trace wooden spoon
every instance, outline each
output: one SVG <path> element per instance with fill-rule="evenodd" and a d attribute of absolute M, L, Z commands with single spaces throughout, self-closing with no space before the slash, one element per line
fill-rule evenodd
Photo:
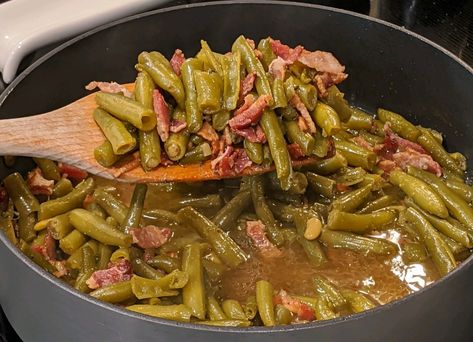
<path fill-rule="evenodd" d="M 94 149 L 106 139 L 92 117 L 93 110 L 97 107 L 94 94 L 91 94 L 61 108 L 47 113 L 21 118 L 0 120 L 0 155 L 24 156 L 45 158 L 66 163 L 105 178 L 128 182 L 189 182 L 238 177 L 244 175 L 260 174 L 271 171 L 275 167 L 262 167 L 256 165 L 245 169 L 241 174 L 233 173 L 223 177 L 213 171 L 209 161 L 199 164 L 161 166 L 151 171 L 145 172 L 142 168 L 136 155 L 126 157 L 115 166 L 110 168 L 105 168 L 98 164 L 94 157 Z M 293 162 L 294 167 L 314 162 L 313 158 Z M 133 90 L 134 84 L 125 84 L 129 90 Z"/>

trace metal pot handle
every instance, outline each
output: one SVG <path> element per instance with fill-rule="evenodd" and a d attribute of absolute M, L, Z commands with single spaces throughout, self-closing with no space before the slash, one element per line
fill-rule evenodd
<path fill-rule="evenodd" d="M 41 47 L 81 33 L 105 23 L 136 13 L 157 7 L 170 0 L 12 0 L 0 5 L 0 70 L 5 83 L 10 83 L 14 78 L 21 60 L 29 53 Z"/>

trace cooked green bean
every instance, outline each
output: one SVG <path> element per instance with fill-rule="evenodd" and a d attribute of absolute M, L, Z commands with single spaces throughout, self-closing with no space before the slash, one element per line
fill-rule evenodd
<path fill-rule="evenodd" d="M 106 139 L 101 145 L 97 146 L 94 150 L 94 157 L 99 164 L 105 167 L 110 167 L 116 163 L 121 157 L 121 156 L 115 153 L 112 145 L 110 141 Z"/>
<path fill-rule="evenodd" d="M 273 287 L 268 281 L 264 280 L 260 280 L 256 282 L 256 300 L 259 314 L 262 321 L 265 326 L 272 326 L 276 325 L 275 315 L 274 314 L 273 291 Z"/>
<path fill-rule="evenodd" d="M 158 271 L 141 259 L 139 258 L 132 258 L 131 262 L 133 271 L 136 275 L 146 278 L 151 279 L 157 280 L 162 278 L 164 274 L 160 271 Z M 158 297 L 160 296 L 155 296 Z"/>
<path fill-rule="evenodd" d="M 263 162 L 263 147 L 261 143 L 253 142 L 251 142 L 247 139 L 245 139 L 243 144 L 244 146 L 245 151 L 249 159 L 253 162 L 257 164 L 262 164 Z"/>
<path fill-rule="evenodd" d="M 138 57 L 138 70 L 141 71 L 143 70 L 147 72 L 158 86 L 171 94 L 174 98 L 179 106 L 179 107 L 184 108 L 186 95 L 183 84 L 180 78 L 175 74 L 166 58 L 158 52 L 152 51 L 154 52 L 142 52 Z"/>
<path fill-rule="evenodd" d="M 272 93 L 274 102 L 272 109 L 274 109 L 278 108 L 282 109 L 288 106 L 288 103 L 284 87 L 284 83 L 282 79 L 277 78 L 273 80 L 270 80 Z M 315 94 L 315 98 L 311 98 L 311 101 L 316 101 L 317 99 Z"/>
<path fill-rule="evenodd" d="M 246 301 L 243 305 L 243 309 L 245 313 L 246 317 L 246 319 L 251 320 L 253 320 L 255 317 L 258 311 L 257 303 L 256 301 L 256 297 L 253 295 L 252 295 L 248 297 Z"/>
<path fill-rule="evenodd" d="M 284 83 L 287 98 L 291 98 L 295 95 L 299 96 L 302 102 L 309 111 L 313 111 L 316 107 L 317 101 L 317 90 L 314 85 L 304 83 L 298 79 L 292 76 L 289 76 Z"/>
<path fill-rule="evenodd" d="M 327 228 L 333 230 L 340 230 L 358 233 L 365 233 L 374 230 L 379 230 L 391 223 L 397 218 L 397 214 L 395 210 L 388 209 L 367 214 L 353 214 L 340 211 L 340 210 L 335 209 L 330 212 L 328 217 Z"/>
<path fill-rule="evenodd" d="M 364 295 L 356 291 L 345 289 L 343 289 L 340 291 L 342 295 L 348 303 L 353 311 L 357 313 L 365 311 L 373 308 L 377 305 L 376 304 Z"/>
<path fill-rule="evenodd" d="M 110 246 L 102 244 L 100 244 L 98 248 L 97 255 L 97 260 L 98 258 L 97 265 L 97 269 L 101 270 L 102 269 L 106 269 L 110 261 L 111 256 L 112 254 L 112 250 Z"/>
<path fill-rule="evenodd" d="M 223 311 L 218 301 L 213 296 L 209 296 L 207 299 L 207 310 L 209 318 L 212 321 L 220 321 L 228 319 L 224 312 Z"/>
<path fill-rule="evenodd" d="M 128 233 L 130 229 L 138 227 L 140 224 L 145 199 L 148 188 L 146 184 L 142 183 L 138 183 L 140 184 L 136 184 L 134 190 L 130 204 L 130 206 L 128 210 L 127 215 L 124 220 L 120 227 L 122 231 Z"/>
<path fill-rule="evenodd" d="M 221 327 L 219 326 L 232 327 L 247 327 L 251 325 L 251 322 L 247 320 L 233 320 L 225 319 L 225 320 L 205 321 L 200 321 L 196 323 L 206 325 L 212 326 L 216 326 Z"/>
<path fill-rule="evenodd" d="M 134 297 L 132 290 L 131 283 L 130 281 L 124 281 L 116 283 L 106 286 L 105 286 L 91 292 L 90 295 L 95 298 L 109 303 L 118 303 L 123 302 Z"/>
<path fill-rule="evenodd" d="M 306 167 L 309 170 L 321 175 L 329 175 L 347 166 L 347 160 L 342 154 L 337 152 L 333 157 L 321 160 L 314 163 Z"/>
<path fill-rule="evenodd" d="M 319 242 L 315 240 L 310 241 L 300 236 L 295 239 L 301 245 L 311 265 L 318 267 L 324 264 L 327 260 L 324 252 Z"/>
<path fill-rule="evenodd" d="M 375 153 L 365 149 L 351 142 L 347 141 L 341 140 L 337 138 L 334 142 L 336 147 L 337 151 L 345 157 L 349 165 L 357 167 L 361 167 L 367 170 L 372 171 L 377 161 L 377 157 Z"/>
<path fill-rule="evenodd" d="M 312 115 L 317 125 L 323 129 L 325 134 L 329 136 L 335 135 L 341 129 L 340 120 L 336 111 L 328 105 L 321 102 L 318 102 Z"/>
<path fill-rule="evenodd" d="M 212 219 L 213 223 L 225 231 L 228 231 L 235 222 L 242 212 L 247 208 L 250 203 L 251 199 L 251 195 L 250 191 L 241 191 L 222 207 Z"/>
<path fill-rule="evenodd" d="M 226 110 L 220 110 L 212 115 L 212 127 L 217 131 L 223 131 L 227 125 L 227 124 L 231 117 L 230 111 Z"/>
<path fill-rule="evenodd" d="M 327 320 L 336 318 L 338 316 L 332 309 L 328 303 L 328 300 L 323 296 L 319 297 L 315 305 L 315 308 L 314 312 L 317 320 Z"/>
<path fill-rule="evenodd" d="M 94 191 L 93 200 L 97 202 L 107 213 L 109 215 L 116 219 L 119 224 L 123 223 L 126 217 L 128 209 L 121 201 L 111 194 L 102 188 L 99 188 Z"/>
<path fill-rule="evenodd" d="M 104 244 L 128 247 L 131 243 L 131 236 L 116 230 L 111 226 L 105 222 L 105 220 L 83 209 L 75 209 L 70 212 L 69 217 L 71 224 L 78 230 L 84 234 L 89 236 Z"/>
<path fill-rule="evenodd" d="M 224 312 L 227 317 L 233 320 L 245 320 L 247 319 L 244 311 L 241 305 L 238 301 L 230 299 L 227 299 L 222 302 L 222 308 Z"/>
<path fill-rule="evenodd" d="M 69 217 L 68 213 L 65 213 L 52 218 L 48 220 L 47 228 L 51 234 L 51 235 L 54 239 L 59 240 L 63 238 L 70 233 L 73 229 L 72 225 L 70 224 Z"/>
<path fill-rule="evenodd" d="M 189 133 L 185 130 L 177 133 L 171 133 L 169 137 L 164 144 L 165 151 L 169 159 L 173 161 L 177 161 L 182 158 L 185 154 L 187 150 L 187 146 L 189 141 Z"/>
<path fill-rule="evenodd" d="M 73 190 L 73 186 L 71 181 L 67 178 L 62 178 L 57 182 L 55 183 L 51 197 L 52 199 L 64 196 L 69 193 Z"/>
<path fill-rule="evenodd" d="M 396 252 L 396 246 L 392 243 L 386 240 L 364 237 L 356 234 L 345 232 L 341 232 L 324 229 L 319 239 L 322 243 L 329 247 L 336 248 L 343 248 L 359 252 L 367 255 L 372 254 L 388 255 Z"/>
<path fill-rule="evenodd" d="M 268 68 L 271 63 L 275 58 L 276 60 L 276 56 L 271 47 L 270 40 L 270 38 L 266 38 L 260 40 L 257 47 L 261 54 L 262 55 L 261 62 L 263 65 L 265 70 L 268 70 Z"/>
<path fill-rule="evenodd" d="M 373 124 L 373 117 L 370 115 L 359 109 L 353 107 L 352 112 L 350 118 L 346 122 L 346 126 L 351 129 L 358 130 L 370 130 Z"/>
<path fill-rule="evenodd" d="M 47 201 L 40 204 L 38 214 L 38 219 L 42 220 L 56 216 L 67 212 L 73 209 L 78 208 L 83 206 L 83 202 L 87 195 L 91 194 L 94 188 L 95 184 L 93 178 L 87 178 L 87 179 L 78 184 L 71 192 L 62 197 Z"/>
<path fill-rule="evenodd" d="M 28 215 L 39 210 L 40 206 L 39 202 L 36 198 L 30 191 L 23 178 L 19 173 L 15 172 L 6 177 L 3 181 L 4 184 L 9 196 L 12 200 L 15 207 L 19 213 L 21 218 L 22 215 Z"/>
<path fill-rule="evenodd" d="M 136 140 L 128 131 L 125 126 L 121 121 L 99 108 L 94 110 L 93 116 L 95 121 L 102 131 L 110 143 L 112 147 L 113 153 L 116 155 L 122 155 L 134 149 L 136 145 Z M 94 152 L 94 155 L 103 152 L 104 145 L 100 145 L 100 150 Z M 100 157 L 102 155 L 97 155 Z"/>
<path fill-rule="evenodd" d="M 211 244 L 212 248 L 226 265 L 231 267 L 235 267 L 246 260 L 246 255 L 240 247 L 236 243 L 211 221 L 207 218 L 191 207 L 186 207 L 178 211 L 178 216 L 181 221 L 186 224 L 193 227 L 199 234 Z"/>
<path fill-rule="evenodd" d="M 412 208 L 408 208 L 406 212 L 406 218 L 413 223 L 417 231 L 421 237 L 439 272 L 443 276 L 454 269 L 456 265 L 455 259 L 447 244 L 424 216 L 416 210 Z"/>
<path fill-rule="evenodd" d="M 201 250 L 199 245 L 194 243 L 189 245 L 184 248 L 182 258 L 182 270 L 188 274 L 189 279 L 182 291 L 183 304 L 190 308 L 192 315 L 202 320 L 205 319 L 206 313 L 206 300 L 203 276 L 203 269 L 201 259 Z"/>
<path fill-rule="evenodd" d="M 418 128 L 411 123 L 402 116 L 394 112 L 379 108 L 377 112 L 378 118 L 384 123 L 389 122 L 392 130 L 403 138 L 416 142 L 421 132 Z"/>
<path fill-rule="evenodd" d="M 424 262 L 427 257 L 428 257 L 424 246 L 423 243 L 417 242 L 407 242 L 401 245 L 401 250 L 402 258 L 403 262 L 407 264 Z"/>
<path fill-rule="evenodd" d="M 277 174 L 283 190 L 287 190 L 290 186 L 290 182 L 292 177 L 292 167 L 290 155 L 287 149 L 285 139 L 278 122 L 276 114 L 271 110 L 265 110 L 260 120 L 260 123 L 267 138 L 272 158 L 274 162 Z"/>
<path fill-rule="evenodd" d="M 130 282 L 131 282 L 132 291 L 136 298 L 141 299 L 160 297 L 176 296 L 179 292 L 176 290 L 163 289 L 158 283 L 158 280 L 154 279 L 149 279 L 145 278 L 135 275 L 133 275 Z"/>
<path fill-rule="evenodd" d="M 251 193 L 254 209 L 258 217 L 264 224 L 269 238 L 276 246 L 280 246 L 284 241 L 283 237 L 277 226 L 273 215 L 271 211 L 266 203 L 264 196 L 264 184 L 262 176 L 253 176 L 251 182 Z"/>
<path fill-rule="evenodd" d="M 313 152 L 315 145 L 315 139 L 311 134 L 307 132 L 303 132 L 299 127 L 297 121 L 284 121 L 286 132 L 288 138 L 290 143 L 296 143 L 301 149 L 303 151 L 304 155 L 309 156 Z"/>
<path fill-rule="evenodd" d="M 18 240 L 16 236 L 15 229 L 13 223 L 14 210 L 13 206 L 13 202 L 9 199 L 6 210 L 5 211 L 0 213 L 0 230 L 3 230 L 8 239 L 14 244 L 17 244 Z"/>
<path fill-rule="evenodd" d="M 185 101 L 186 115 L 187 129 L 192 133 L 196 133 L 202 126 L 203 122 L 203 118 L 202 113 L 199 109 L 197 103 L 197 94 L 196 87 L 194 79 L 194 73 L 197 71 L 202 69 L 202 62 L 194 58 L 187 59 L 182 65 L 181 68 L 182 77 L 186 95 Z"/>
<path fill-rule="evenodd" d="M 221 108 L 222 78 L 216 73 L 209 73 L 204 71 L 196 70 L 194 73 L 194 79 L 197 95 L 197 104 L 200 110 L 201 111 L 206 114 L 210 114 L 218 112 Z"/>
<path fill-rule="evenodd" d="M 169 273 L 176 269 L 179 269 L 181 264 L 179 259 L 178 258 L 174 258 L 166 255 L 158 255 L 147 261 L 147 263 L 153 267 L 164 270 L 165 272 Z"/>
<path fill-rule="evenodd" d="M 77 230 L 72 230 L 69 234 L 62 238 L 59 242 L 59 246 L 63 252 L 64 251 L 67 254 L 72 255 L 72 253 L 80 248 L 86 242 L 86 238 L 82 233 Z"/>
<path fill-rule="evenodd" d="M 179 162 L 182 164 L 193 164 L 200 163 L 210 158 L 211 156 L 212 151 L 210 145 L 206 142 L 204 142 L 186 153 L 185 154 L 180 160 Z"/>
<path fill-rule="evenodd" d="M 285 306 L 278 304 L 275 307 L 275 318 L 277 325 L 286 325 L 291 323 L 292 321 L 292 315 L 290 311 Z"/>
<path fill-rule="evenodd" d="M 48 272 L 52 274 L 53 274 L 57 271 L 56 267 L 49 263 L 43 255 L 39 253 L 33 251 L 28 243 L 21 239 L 20 238 L 18 248 L 28 257 L 39 266 L 44 269 Z"/>
<path fill-rule="evenodd" d="M 223 107 L 228 111 L 234 110 L 237 106 L 240 90 L 240 71 L 241 57 L 239 52 L 230 54 L 230 56 L 224 56 L 221 60 L 223 76 Z"/>
<path fill-rule="evenodd" d="M 313 278 L 315 290 L 319 296 L 325 298 L 330 306 L 335 310 L 338 310 L 347 304 L 346 300 L 340 292 L 335 286 L 335 285 L 322 276 L 318 275 Z"/>
<path fill-rule="evenodd" d="M 42 174 L 46 179 L 51 180 L 58 181 L 62 178 L 61 177 L 58 166 L 57 167 L 56 163 L 50 160 L 42 158 L 33 158 L 34 162 L 38 165 L 42 172 Z"/>
<path fill-rule="evenodd" d="M 388 194 L 366 203 L 358 212 L 358 213 L 362 214 L 366 214 L 383 208 L 388 206 L 392 204 L 397 200 L 398 200 L 398 197 L 394 195 Z"/>
<path fill-rule="evenodd" d="M 18 223 L 17 225 L 19 238 L 27 242 L 31 242 L 36 236 L 35 232 L 34 227 L 36 223 L 36 215 L 35 213 L 32 213 L 28 214 L 24 214 L 19 216 Z"/>
<path fill-rule="evenodd" d="M 323 196 L 331 199 L 334 195 L 336 184 L 334 180 L 317 174 L 315 173 L 309 172 L 306 174 L 308 182 L 313 190 L 317 193 Z"/>
<path fill-rule="evenodd" d="M 301 172 L 293 172 L 293 174 L 290 186 L 287 190 L 283 191 L 281 187 L 280 183 L 275 172 L 270 173 L 266 174 L 268 182 L 269 188 L 278 191 L 282 191 L 285 193 L 295 195 L 300 195 L 305 194 L 307 188 L 308 182 L 307 178 L 305 174 Z"/>
<path fill-rule="evenodd" d="M 360 205 L 366 201 L 368 197 L 371 193 L 371 186 L 367 185 L 358 189 L 348 192 L 342 195 L 336 199 L 332 202 L 332 208 L 337 209 L 341 211 L 348 212 L 352 212 L 356 210 Z"/>
<path fill-rule="evenodd" d="M 445 179 L 445 184 L 458 195 L 468 203 L 472 203 L 473 201 L 473 187 L 461 181 L 454 180 L 450 179 Z"/>
<path fill-rule="evenodd" d="M 246 69 L 249 74 L 253 72 L 257 75 L 255 82 L 256 88 L 259 95 L 268 95 L 272 97 L 272 94 L 270 84 L 263 66 L 256 56 L 253 50 L 248 43 L 245 37 L 241 35 L 235 41 L 232 46 L 232 52 L 235 53 L 239 52 L 241 56 L 241 60 Z M 273 100 L 269 101 L 269 105 L 273 105 Z"/>
<path fill-rule="evenodd" d="M 127 306 L 126 309 L 139 313 L 159 318 L 185 322 L 189 322 L 192 312 L 190 308 L 183 304 L 173 305 L 153 305 L 137 304 L 135 305 Z"/>
<path fill-rule="evenodd" d="M 448 215 L 447 207 L 441 197 L 428 185 L 432 183 L 425 182 L 417 177 L 398 170 L 395 170 L 390 173 L 390 182 L 395 185 L 400 187 L 402 191 L 406 193 L 410 197 L 423 209 L 430 213 L 445 219 Z"/>
<path fill-rule="evenodd" d="M 143 212 L 143 219 L 144 219 L 148 222 L 155 225 L 176 225 L 180 222 L 176 214 L 166 210 L 160 209 L 145 209 Z"/>
<path fill-rule="evenodd" d="M 353 110 L 348 104 L 348 103 L 344 98 L 344 94 L 334 85 L 327 89 L 327 95 L 325 99 L 326 103 L 336 111 L 342 121 L 345 122 L 349 120 L 352 114 Z"/>

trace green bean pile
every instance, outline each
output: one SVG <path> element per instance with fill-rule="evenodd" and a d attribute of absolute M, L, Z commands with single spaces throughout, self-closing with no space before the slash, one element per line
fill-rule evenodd
<path fill-rule="evenodd" d="M 302 133 L 288 105 L 278 107 L 278 117 L 273 110 L 264 111 L 260 122 L 268 140 L 269 153 L 262 144 L 253 152 L 247 141 L 243 145 L 252 160 L 274 160 L 277 171 L 261 175 L 193 184 L 138 184 L 120 194 L 115 186 L 93 177 L 71 177 L 72 172 L 49 160 L 34 158 L 37 167 L 26 178 L 15 172 L 6 177 L 0 190 L 0 228 L 9 239 L 38 265 L 78 290 L 100 300 L 119 305 L 132 311 L 166 319 L 220 326 L 282 325 L 329 319 L 367 310 L 384 303 L 357 281 L 343 284 L 322 272 L 333 261 L 333 251 L 346 251 L 364 263 L 374 258 L 384 264 L 431 265 L 433 279 L 445 276 L 470 255 L 473 244 L 473 188 L 465 182 L 466 161 L 462 153 L 448 153 L 443 147 L 443 135 L 437 131 L 412 124 L 400 114 L 380 108 L 375 117 L 349 105 L 336 86 L 331 86 L 322 98 L 313 98 L 312 114 L 316 125 L 316 134 Z M 153 53 L 140 55 L 134 100 L 117 94 L 97 93 L 100 108 L 93 115 L 110 140 L 99 148 L 105 160 L 116 161 L 119 154 L 135 149 L 136 135 L 122 119 L 138 128 L 141 160 L 146 169 L 160 158 L 160 143 L 155 130 L 149 131 L 156 123 L 148 105 L 155 82 L 175 99 L 175 110 L 187 123 L 186 131 L 170 135 L 169 140 L 182 143 L 179 160 L 202 161 L 189 147 L 196 149 L 204 143 L 195 135 L 204 120 L 201 109 L 208 108 L 213 126 L 221 119 L 226 122 L 238 100 L 238 92 L 231 86 L 217 88 L 220 77 L 236 86 L 240 81 L 240 57 L 245 71 L 255 71 L 257 94 L 271 94 L 277 104 L 274 81 L 263 77 L 268 63 L 274 57 L 265 40 L 259 43 L 263 64 L 255 57 L 246 40 L 241 37 L 234 43 L 231 56 L 213 53 L 205 42 L 196 58 L 187 59 L 182 66 L 182 80 L 172 72 L 163 56 Z M 310 287 L 306 292 L 280 286 L 275 279 L 260 276 L 249 284 L 250 292 L 243 300 L 230 290 L 223 291 L 225 279 L 253 262 L 284 264 L 287 251 L 298 251 L 311 269 Z M 286 138 L 307 154 L 318 156 L 310 163 L 293 171 L 276 149 L 285 148 Z M 311 93 L 303 79 L 309 70 L 296 67 L 288 69 L 288 83 L 295 82 L 301 98 Z M 156 79 L 165 75 L 171 78 L 168 83 L 159 83 Z M 137 122 L 131 118 L 138 110 L 143 114 Z M 118 141 L 110 138 L 120 131 Z M 8 158 L 9 166 L 14 164 L 14 158 Z M 218 90 L 207 88 L 211 82 Z M 188 92 L 193 86 L 198 92 Z M 128 192 L 130 200 L 122 196 Z"/>

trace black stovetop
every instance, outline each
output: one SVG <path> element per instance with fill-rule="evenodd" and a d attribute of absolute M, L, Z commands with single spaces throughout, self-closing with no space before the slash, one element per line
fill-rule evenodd
<path fill-rule="evenodd" d="M 449 50 L 473 67 L 473 0 L 343 0 L 301 0 L 300 2 L 314 3 L 341 8 L 372 16 L 404 27 L 422 35 Z M 0 342 L 21 342 L 5 317 L 0 306 Z M 20 66 L 20 71 L 24 69 L 58 44 L 55 44 L 39 50 L 26 57 Z M 168 5 L 184 4 L 202 2 L 198 0 L 172 0 Z M 4 90 L 5 86 L 0 80 L 0 93 Z M 6 0 L 0 0 L 1 4 Z"/>

